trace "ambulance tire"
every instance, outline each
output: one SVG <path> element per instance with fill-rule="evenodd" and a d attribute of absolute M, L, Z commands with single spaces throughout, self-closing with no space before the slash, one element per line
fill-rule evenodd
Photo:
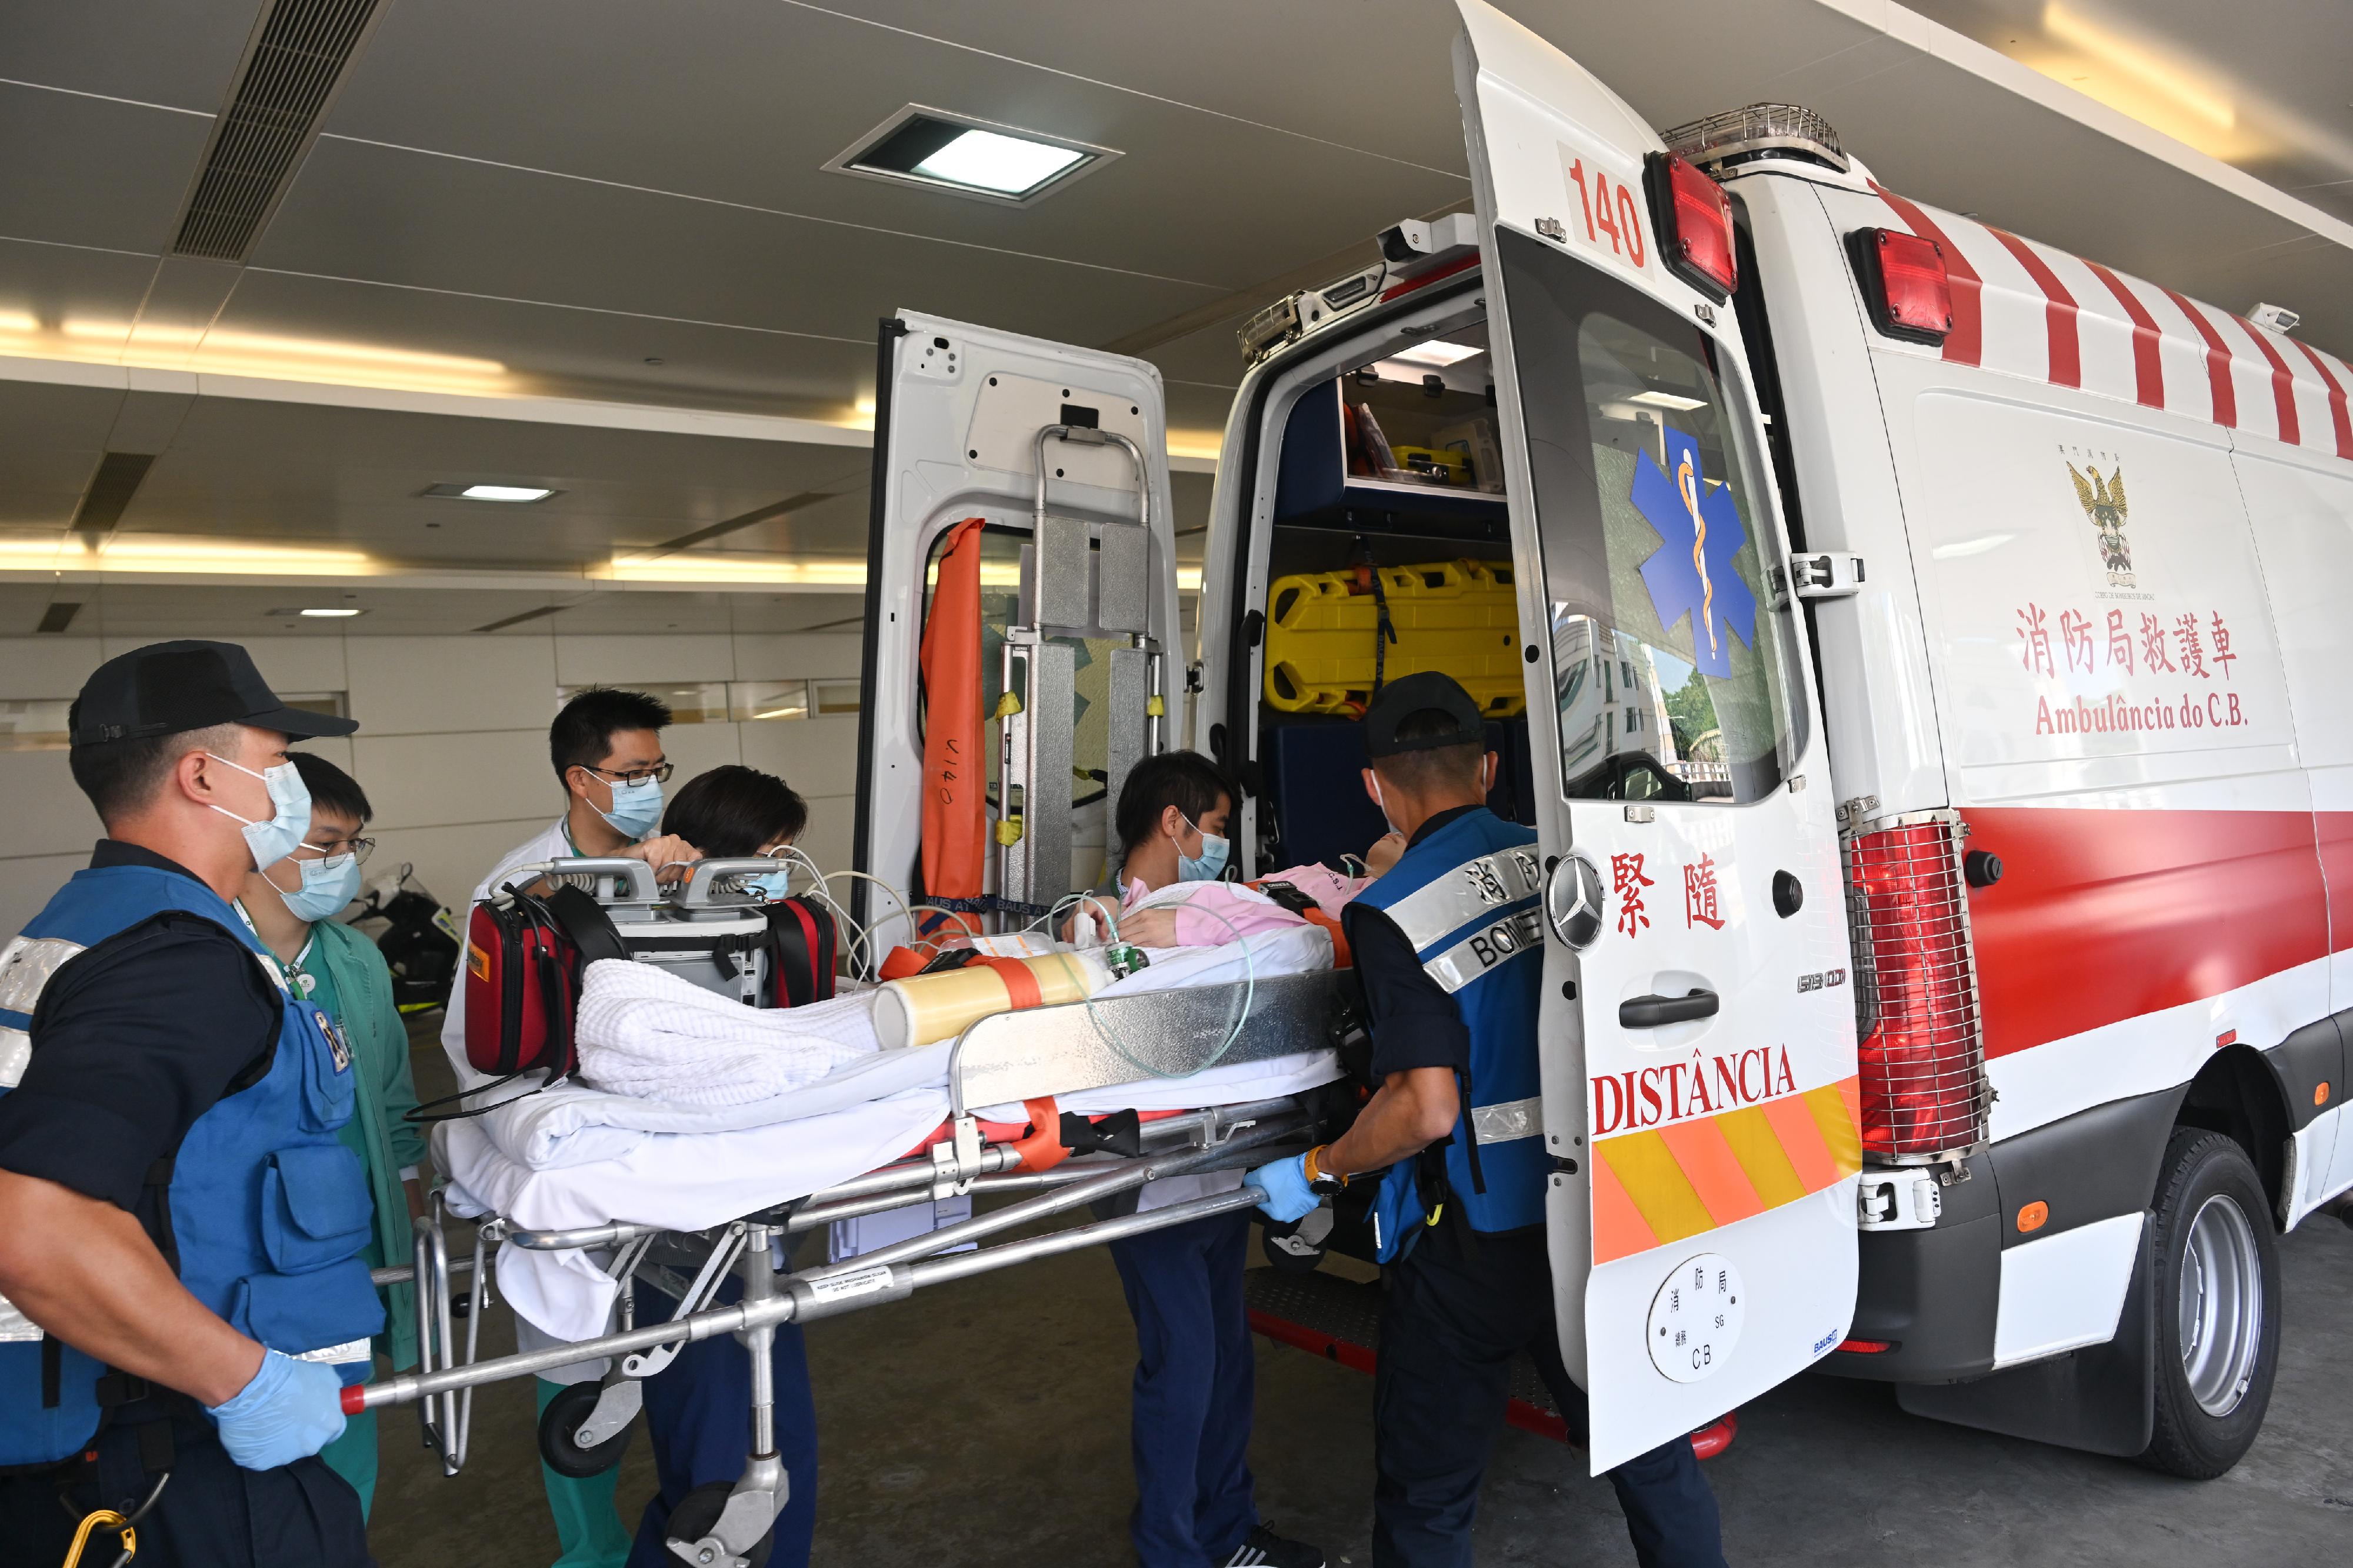
<path fill-rule="evenodd" d="M 2211 1479 L 2230 1470 L 2250 1448 L 2264 1420 L 2276 1371 L 2283 1307 L 2276 1240 L 2265 1190 L 2244 1148 L 2229 1135 L 2194 1128 L 2176 1129 L 2162 1162 L 2155 1205 L 2155 1412 L 2152 1441 L 2139 1459 L 2152 1468 L 2188 1479 Z"/>
<path fill-rule="evenodd" d="M 550 1399 L 538 1425 L 538 1443 L 543 1461 L 556 1473 L 577 1480 L 601 1474 L 618 1464 L 628 1448 L 636 1424 L 633 1420 L 614 1436 L 591 1447 L 581 1447 L 575 1435 L 594 1410 L 604 1385 L 594 1378 L 566 1385 Z"/>
<path fill-rule="evenodd" d="M 719 1480 L 700 1485 L 683 1498 L 670 1514 L 664 1531 L 668 1539 L 692 1543 L 704 1536 L 716 1525 L 733 1490 L 734 1482 Z M 744 1556 L 744 1560 L 755 1565 L 767 1563 L 774 1540 L 773 1525 Z"/>

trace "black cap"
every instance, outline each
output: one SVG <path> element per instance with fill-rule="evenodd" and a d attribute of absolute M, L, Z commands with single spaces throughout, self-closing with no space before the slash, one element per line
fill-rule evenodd
<path fill-rule="evenodd" d="M 1454 679 L 1440 671 L 1420 671 L 1385 684 L 1367 706 L 1362 726 L 1366 756 L 1377 759 L 1416 751 L 1485 742 L 1485 723 L 1478 705 Z M 1409 715 L 1425 710 L 1437 710 L 1454 721 L 1452 729 L 1404 740 L 1398 739 L 1397 729 Z"/>
<path fill-rule="evenodd" d="M 343 736 L 358 729 L 354 721 L 287 706 L 260 677 L 246 649 L 232 643 L 185 640 L 149 645 L 108 660 L 89 678 L 69 711 L 69 744 L 79 746 L 146 738 L 235 722 L 297 737 Z"/>

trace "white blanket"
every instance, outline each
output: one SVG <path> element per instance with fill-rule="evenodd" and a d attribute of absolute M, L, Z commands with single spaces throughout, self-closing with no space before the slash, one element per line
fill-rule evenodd
<path fill-rule="evenodd" d="M 697 1230 L 822 1189 L 898 1159 L 948 1118 L 950 1105 L 944 1081 L 792 1121 L 723 1131 L 638 1133 L 632 1146 L 614 1157 L 533 1171 L 503 1156 L 480 1121 L 444 1123 L 437 1132 L 437 1160 L 453 1179 L 452 1204 L 460 1214 L 500 1213 L 525 1228 L 573 1228 L 619 1220 Z M 1332 1080 L 1340 1071 L 1335 1052 L 1321 1050 L 1259 1062 L 1220 1066 L 1186 1079 L 1153 1079 L 1060 1097 L 1059 1109 L 1080 1112 L 1183 1110 L 1276 1098 Z M 613 1281 L 585 1253 L 534 1253 L 506 1243 L 498 1255 L 499 1284 L 522 1317 L 561 1340 L 582 1340 L 605 1331 L 617 1290 Z M 982 1109 L 985 1120 L 1026 1121 L 1019 1106 Z"/>
<path fill-rule="evenodd" d="M 489 1092 L 511 1100 L 476 1122 L 504 1158 L 531 1170 L 549 1170 L 628 1157 L 650 1135 L 728 1131 L 812 1118 L 913 1090 L 937 1089 L 944 1100 L 951 1041 L 911 1049 L 853 1054 L 842 1067 L 778 1095 L 703 1104 L 613 1093 L 574 1082 L 526 1095 L 512 1088 Z M 1252 937 L 1247 944 L 1149 951 L 1150 966 L 1098 992 L 1098 998 L 1325 970 L 1333 963 L 1329 935 L 1319 927 L 1303 926 Z M 872 1037 L 870 994 L 854 994 L 826 1004 L 765 1015 L 789 1035 L 797 1027 L 836 1043 Z"/>
<path fill-rule="evenodd" d="M 580 1078 L 610 1093 L 688 1105 L 740 1105 L 769 1100 L 874 1054 L 879 1049 L 871 1018 L 871 993 L 788 1010 L 750 1007 L 650 964 L 609 958 L 588 964 L 575 1018 Z"/>
<path fill-rule="evenodd" d="M 686 1103 L 604 1092 L 574 1083 L 526 1096 L 481 1118 L 445 1123 L 436 1131 L 437 1162 L 453 1179 L 452 1205 L 461 1214 L 500 1213 L 525 1229 L 571 1228 L 622 1221 L 697 1230 L 830 1186 L 902 1156 L 951 1114 L 946 1072 L 953 1042 L 912 1049 L 855 1053 L 845 1066 L 776 1096 L 731 1103 Z M 1263 1061 L 1216 1067 L 1189 1078 L 1145 1080 L 1059 1096 L 1060 1110 L 1095 1114 L 1123 1110 L 1171 1110 L 1249 1102 L 1294 1093 L 1340 1076 L 1335 1053 L 1321 1050 Z M 499 1253 L 499 1283 L 523 1318 L 557 1338 L 576 1341 L 606 1331 L 617 1289 L 613 1280 L 584 1252 L 533 1253 L 507 1243 Z M 1321 928 L 1303 925 L 1221 947 L 1153 950 L 1149 967 L 1098 993 L 1099 997 L 1319 971 L 1332 966 L 1330 938 Z M 807 1037 L 850 1043 L 871 996 L 859 994 L 771 1016 L 785 1024 L 800 1016 Z M 981 1108 L 983 1120 L 1020 1123 L 1028 1116 L 1018 1105 Z"/>

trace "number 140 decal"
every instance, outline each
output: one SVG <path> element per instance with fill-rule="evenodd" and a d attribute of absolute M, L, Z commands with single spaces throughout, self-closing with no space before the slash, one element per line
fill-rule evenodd
<path fill-rule="evenodd" d="M 1566 172 L 1577 189 L 1588 241 L 1598 246 L 1599 237 L 1606 234 L 1615 253 L 1624 256 L 1637 268 L 1647 264 L 1638 200 L 1629 186 L 1621 182 L 1613 185 L 1599 169 L 1590 172 L 1590 191 L 1588 186 L 1588 174 L 1578 158 L 1568 166 Z"/>

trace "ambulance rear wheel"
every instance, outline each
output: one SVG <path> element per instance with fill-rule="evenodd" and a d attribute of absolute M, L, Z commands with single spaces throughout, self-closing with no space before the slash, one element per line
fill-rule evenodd
<path fill-rule="evenodd" d="M 629 1443 L 634 1422 L 624 1426 L 618 1433 L 592 1447 L 583 1447 L 576 1442 L 575 1434 L 596 1407 L 603 1386 L 599 1381 L 592 1379 L 566 1385 L 551 1398 L 539 1421 L 538 1440 L 543 1461 L 557 1473 L 572 1479 L 585 1479 L 604 1473 L 620 1461 Z"/>
<path fill-rule="evenodd" d="M 2276 1371 L 2281 1320 L 2281 1287 L 2270 1203 L 2244 1148 L 2224 1134 L 2188 1127 L 2173 1133 L 2161 1169 L 2155 1208 L 2156 1289 L 2155 1420 L 2152 1442 L 2139 1458 L 2153 1468 L 2192 1479 L 2212 1479 L 2231 1469 L 2251 1447 L 2264 1420 Z"/>
<path fill-rule="evenodd" d="M 733 1491 L 733 1482 L 722 1480 L 706 1483 L 688 1493 L 672 1510 L 665 1529 L 666 1538 L 692 1543 L 706 1535 L 715 1526 Z M 773 1525 L 744 1556 L 744 1561 L 756 1566 L 766 1563 L 774 1540 Z"/>

